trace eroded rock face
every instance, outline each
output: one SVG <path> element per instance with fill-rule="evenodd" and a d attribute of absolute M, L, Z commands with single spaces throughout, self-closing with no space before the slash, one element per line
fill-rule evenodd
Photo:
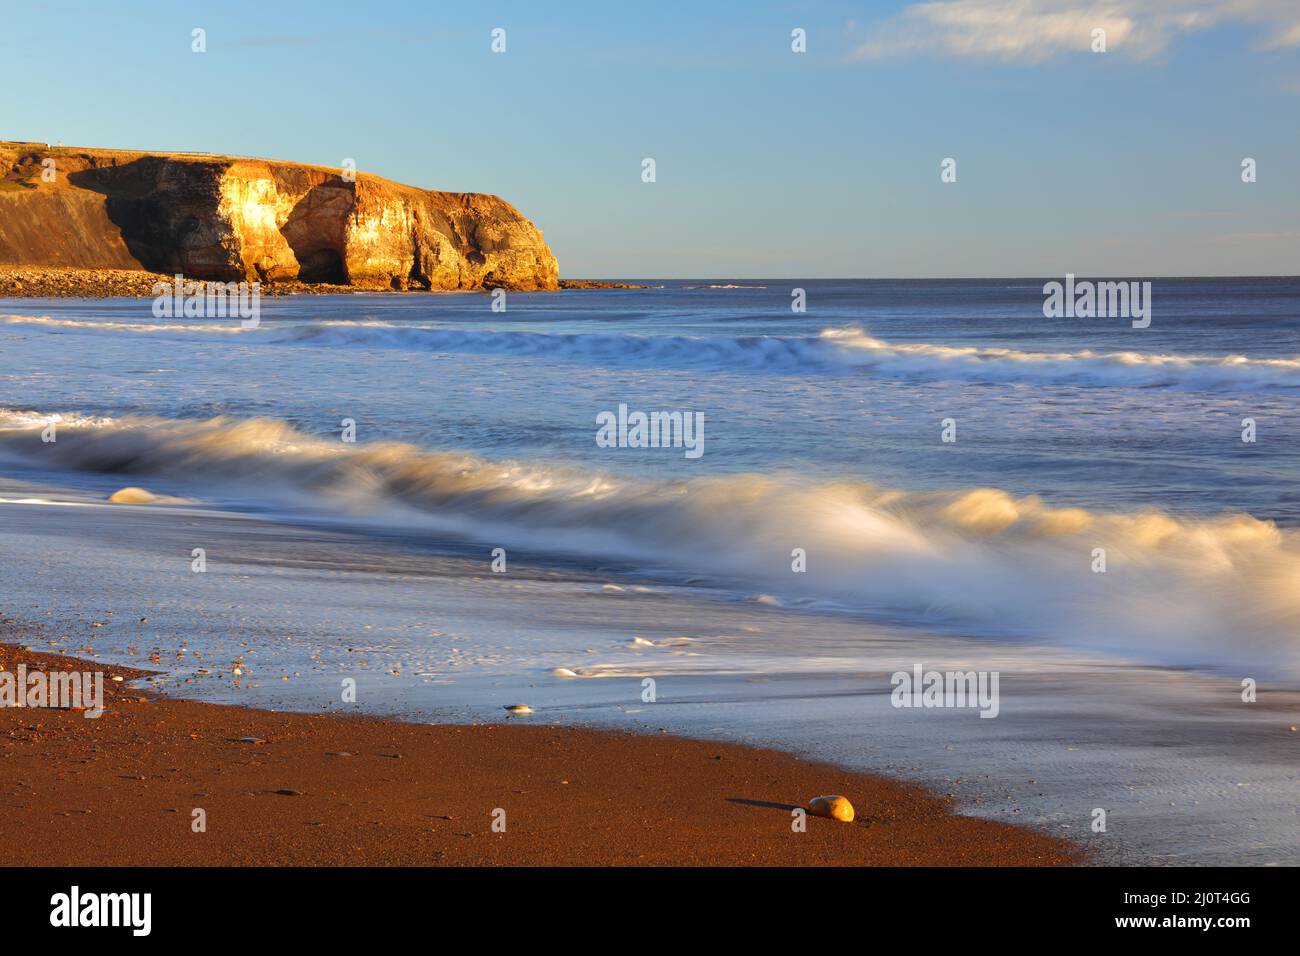
<path fill-rule="evenodd" d="M 351 183 L 335 170 L 277 162 L 180 154 L 148 154 L 46 147 L 38 144 L 0 143 L 0 264 L 135 268 L 207 279 L 330 282 L 370 288 L 556 290 L 559 268 L 539 229 L 506 202 L 492 195 L 426 191 L 359 172 Z M 43 177 L 45 159 L 54 159 L 54 182 Z"/>

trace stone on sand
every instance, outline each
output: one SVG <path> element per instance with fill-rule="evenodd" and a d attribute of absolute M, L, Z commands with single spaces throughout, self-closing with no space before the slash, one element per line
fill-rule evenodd
<path fill-rule="evenodd" d="M 132 486 L 121 489 L 111 495 L 109 501 L 113 503 L 138 504 L 150 503 L 156 500 L 155 495 L 142 488 Z"/>
<path fill-rule="evenodd" d="M 834 819 L 844 822 L 852 822 L 855 817 L 854 808 L 848 799 L 839 795 L 816 796 L 809 802 L 808 809 L 812 815 Z"/>

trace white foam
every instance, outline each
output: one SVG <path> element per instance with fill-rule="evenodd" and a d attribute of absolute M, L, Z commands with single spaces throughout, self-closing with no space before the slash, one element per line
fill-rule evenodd
<path fill-rule="evenodd" d="M 276 420 L 128 418 L 63 426 L 57 444 L 41 444 L 39 427 L 0 431 L 0 452 L 39 459 L 46 467 L 164 475 L 177 485 L 222 483 L 273 503 L 300 504 L 306 499 L 364 520 L 392 521 L 394 508 L 403 509 L 403 522 L 561 553 L 634 558 L 683 572 L 733 577 L 785 607 L 809 607 L 819 600 L 845 608 L 945 622 L 980 633 L 1017 635 L 1181 663 L 1240 664 L 1255 662 L 1300 672 L 1300 534 L 1241 513 L 1194 521 L 1153 510 L 1112 514 L 1049 506 L 1036 497 L 1017 497 L 993 488 L 911 493 L 856 481 L 812 483 L 761 475 L 685 480 L 624 479 L 537 465 L 492 461 L 461 452 L 433 452 L 395 443 L 348 445 L 311 438 Z M 807 552 L 807 573 L 792 573 L 789 554 L 796 546 Z M 1106 573 L 1093 573 L 1095 548 L 1106 549 Z M 20 420 L 43 421 L 37 413 L 17 413 Z"/>
<path fill-rule="evenodd" d="M 725 337 L 441 329 L 374 321 L 336 321 L 242 329 L 237 322 L 185 323 L 130 323 L 10 315 L 0 318 L 4 324 L 67 331 L 150 334 L 237 335 L 254 344 L 370 348 L 551 358 L 586 363 L 696 369 L 839 373 L 856 371 L 909 379 L 1089 386 L 1170 387 L 1209 390 L 1300 388 L 1300 358 L 1254 358 L 1242 355 L 1167 354 L 1130 351 L 1037 352 L 995 347 L 886 342 L 855 326 L 823 329 L 817 336 L 755 336 Z"/>

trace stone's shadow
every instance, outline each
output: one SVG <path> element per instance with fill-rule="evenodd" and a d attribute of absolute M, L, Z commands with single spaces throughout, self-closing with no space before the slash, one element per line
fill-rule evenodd
<path fill-rule="evenodd" d="M 797 805 L 774 802 L 731 797 L 726 800 L 732 803 L 755 807 L 784 810 L 788 813 L 796 809 L 802 809 Z"/>
<path fill-rule="evenodd" d="M 745 798 L 729 797 L 726 802 L 742 805 L 768 809 L 775 809 L 784 811 L 788 814 L 797 809 L 803 809 L 807 813 L 807 807 L 798 805 L 769 801 L 754 800 Z M 847 825 L 859 827 L 869 828 L 873 822 L 870 818 L 858 817 Z M 811 817 L 815 815 L 811 813 L 807 814 Z"/>

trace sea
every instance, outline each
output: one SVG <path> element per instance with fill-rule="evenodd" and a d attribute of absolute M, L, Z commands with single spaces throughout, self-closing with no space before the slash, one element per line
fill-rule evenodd
<path fill-rule="evenodd" d="M 39 629 L 35 647 L 157 670 L 147 685 L 188 697 L 276 709 L 373 713 L 426 722 L 523 720 L 740 741 L 918 782 L 951 797 L 960 810 L 1079 840 L 1099 863 L 1297 865 L 1300 853 L 1300 278 L 1153 279 L 1146 320 L 1044 314 L 1046 278 L 971 280 L 641 280 L 643 289 L 261 297 L 257 324 L 226 316 L 167 316 L 149 299 L 0 299 L 0 612 Z M 813 794 L 761 794 L 754 798 L 797 802 Z M 963 674 L 986 692 L 963 700 Z"/>

